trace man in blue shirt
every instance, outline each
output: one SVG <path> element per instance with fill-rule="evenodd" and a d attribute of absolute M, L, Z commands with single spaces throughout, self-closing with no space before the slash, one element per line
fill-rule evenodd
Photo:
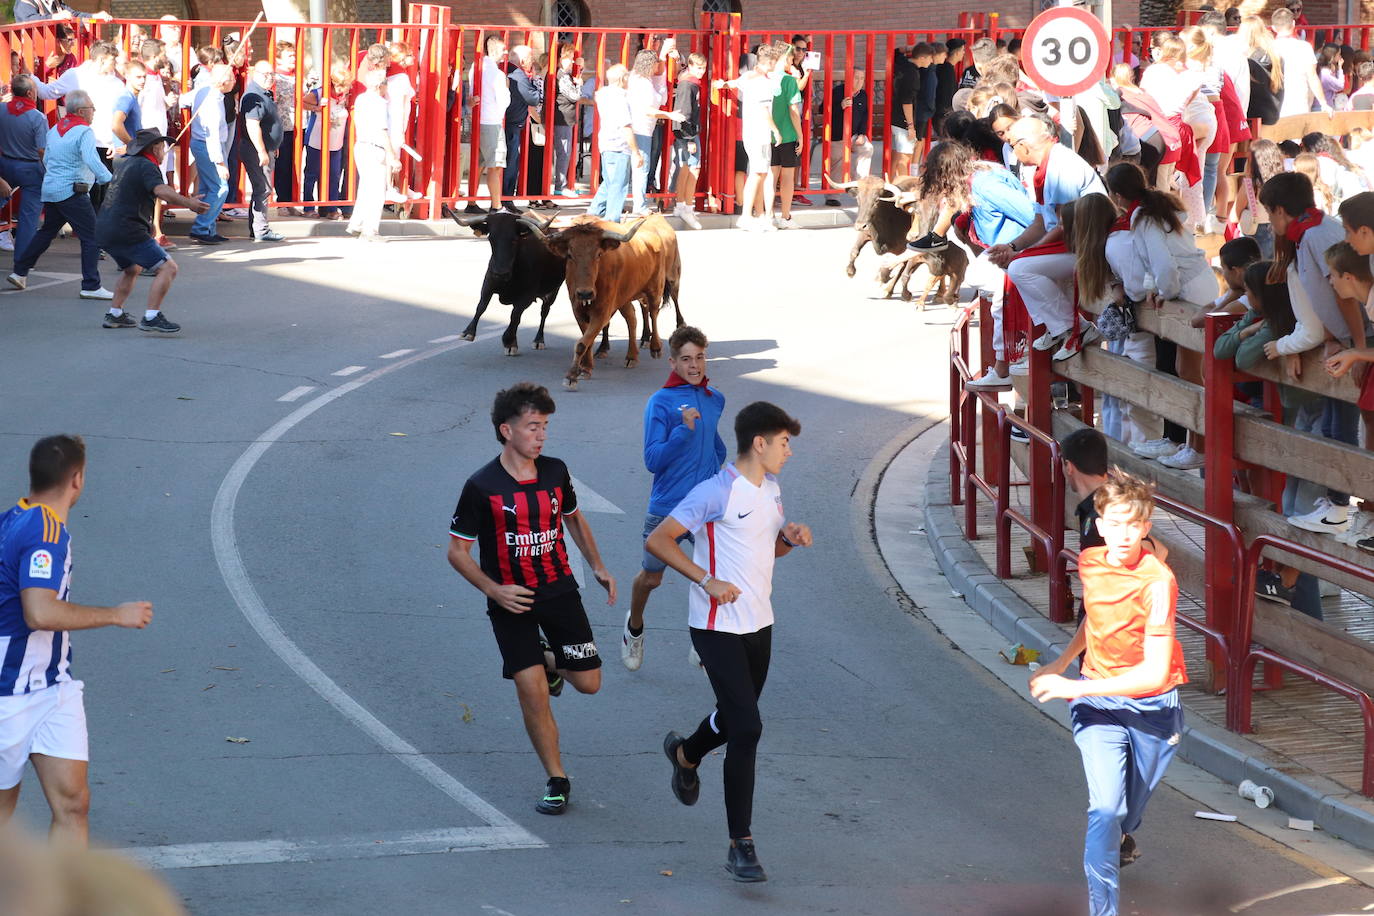
<path fill-rule="evenodd" d="M 644 461 L 654 478 L 643 534 L 645 539 L 693 487 L 717 473 L 726 456 L 726 447 L 716 428 L 726 406 L 723 394 L 709 387 L 705 372 L 707 337 L 692 325 L 678 328 L 669 338 L 671 372 L 666 384 L 649 398 L 644 415 Z M 635 671 L 642 665 L 644 646 L 643 615 L 650 593 L 661 584 L 666 564 L 646 550 L 643 555 L 642 568 L 633 581 L 631 604 L 622 638 L 622 660 L 628 670 Z M 677 541 L 695 541 L 689 532 Z"/>
<path fill-rule="evenodd" d="M 0 176 L 12 187 L 20 191 L 17 211 L 17 225 L 14 238 L 16 252 L 22 251 L 34 237 L 42 211 L 43 158 L 48 130 L 47 118 L 37 107 L 34 80 L 26 74 L 15 74 L 11 83 L 12 99 L 0 109 Z"/>
<path fill-rule="evenodd" d="M 9 819 L 15 810 L 26 761 L 32 763 L 52 812 L 51 837 L 84 847 L 88 834 L 89 789 L 87 773 L 89 756 L 82 682 L 71 677 L 71 631 L 109 626 L 144 629 L 152 619 L 152 603 L 144 601 L 127 602 L 114 607 L 81 606 L 68 601 L 72 568 L 71 541 L 65 522 L 84 488 L 85 446 L 80 436 L 54 435 L 37 441 L 29 456 L 30 494 L 0 517 L 0 654 L 5 659 L 0 673 L 0 793 L 0 824 Z"/>

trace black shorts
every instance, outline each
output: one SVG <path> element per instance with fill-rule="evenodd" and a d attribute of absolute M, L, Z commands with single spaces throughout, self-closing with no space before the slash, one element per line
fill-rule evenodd
<path fill-rule="evenodd" d="M 735 162 L 734 160 L 735 171 L 739 173 L 748 173 L 748 156 L 747 149 L 742 140 L 737 140 L 735 147 Z"/>
<path fill-rule="evenodd" d="M 595 670 L 602 664 L 588 619 L 577 588 L 565 594 L 535 602 L 531 610 L 521 614 L 514 614 L 488 602 L 488 614 L 503 661 L 503 678 L 512 679 L 517 672 L 532 667 L 544 667 L 545 661 L 540 642 L 540 630 L 554 652 L 557 669 L 573 671 Z"/>
<path fill-rule="evenodd" d="M 783 168 L 795 168 L 800 164 L 799 149 L 799 143 L 795 141 L 779 143 L 773 146 L 770 165 Z"/>

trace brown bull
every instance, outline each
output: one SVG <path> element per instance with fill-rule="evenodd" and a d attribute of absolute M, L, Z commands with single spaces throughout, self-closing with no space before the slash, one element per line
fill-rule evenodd
<path fill-rule="evenodd" d="M 582 335 L 575 348 L 574 359 L 563 386 L 575 390 L 581 377 L 590 377 L 594 366 L 592 343 L 617 311 L 624 317 L 628 332 L 626 368 L 637 365 L 639 343 L 647 343 L 654 358 L 661 356 L 662 344 L 658 329 L 658 312 L 664 300 L 671 297 L 676 313 L 677 327 L 683 324 L 678 298 L 681 264 L 674 230 L 661 215 L 655 214 L 641 220 L 628 229 L 592 216 L 576 217 L 569 226 L 547 235 L 546 243 L 552 252 L 567 259 L 566 286 Z M 637 342 L 634 300 L 640 301 L 645 326 L 643 339 Z"/>

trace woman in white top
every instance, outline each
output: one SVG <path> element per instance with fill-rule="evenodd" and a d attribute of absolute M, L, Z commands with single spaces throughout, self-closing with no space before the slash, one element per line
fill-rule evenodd
<path fill-rule="evenodd" d="M 1199 163 L 1205 163 L 1206 152 L 1217 130 L 1216 113 L 1204 92 L 1205 76 L 1201 70 L 1189 69 L 1185 43 L 1176 36 L 1162 39 L 1157 48 L 1157 62 L 1147 69 L 1140 79 L 1140 88 L 1155 99 L 1164 114 L 1171 118 L 1177 117 L 1192 130 L 1194 147 Z M 1202 181 L 1184 189 L 1184 198 L 1189 203 L 1190 225 L 1200 224 L 1205 217 L 1202 205 Z"/>
<path fill-rule="evenodd" d="M 672 114 L 662 110 L 667 100 L 666 78 L 659 71 L 660 62 L 657 54 L 648 48 L 639 50 L 634 59 L 628 90 L 633 129 L 638 147 L 644 153 L 643 162 L 632 171 L 632 213 L 640 215 L 647 214 L 646 191 L 648 185 L 649 153 L 657 120 Z"/>
<path fill-rule="evenodd" d="M 346 231 L 366 241 L 381 241 L 379 226 L 389 181 L 389 175 L 397 170 L 400 164 L 392 143 L 388 123 L 385 68 L 369 69 L 363 78 L 366 91 L 357 98 L 353 111 L 355 135 L 353 153 L 358 179 L 353 213 Z"/>
<path fill-rule="evenodd" d="M 1143 170 L 1131 163 L 1119 163 L 1107 171 L 1106 185 L 1113 202 L 1126 213 L 1130 231 L 1132 267 L 1123 267 L 1121 276 L 1126 295 L 1133 301 L 1145 303 L 1145 307 L 1157 307 L 1161 301 L 1174 300 L 1203 304 L 1211 302 L 1219 292 L 1216 278 L 1203 253 L 1196 247 L 1192 233 L 1185 230 L 1186 217 L 1177 198 L 1149 188 Z M 1174 450 L 1184 431 L 1175 424 L 1165 422 L 1165 440 L 1148 441 L 1135 449 L 1142 456 L 1158 458 L 1169 467 L 1187 469 L 1201 467 L 1201 437 L 1192 433 L 1193 443 Z M 1179 350 L 1172 342 L 1161 339 L 1156 341 L 1157 368 L 1196 383 L 1201 383 L 1199 354 Z"/>

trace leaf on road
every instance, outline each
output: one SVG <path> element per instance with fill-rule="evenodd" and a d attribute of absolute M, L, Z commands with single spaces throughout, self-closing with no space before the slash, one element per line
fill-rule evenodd
<path fill-rule="evenodd" d="M 213 682 L 202 689 L 202 692 L 207 691 L 210 689 L 214 688 L 216 686 Z"/>
<path fill-rule="evenodd" d="M 243 744 L 250 743 L 250 739 L 245 737 L 234 737 L 230 736 L 225 739 L 228 743 Z"/>
<path fill-rule="evenodd" d="M 395 437 L 406 437 L 407 434 L 400 432 L 393 432 L 388 435 Z"/>
<path fill-rule="evenodd" d="M 660 875 L 667 877 L 673 877 L 673 871 L 665 869 L 660 871 Z"/>
<path fill-rule="evenodd" d="M 470 723 L 474 721 L 475 717 L 469 706 L 463 702 L 459 704 L 463 709 L 461 720 L 465 723 Z"/>
<path fill-rule="evenodd" d="M 177 670 L 174 666 L 173 668 L 164 669 L 159 673 L 171 673 Z"/>
<path fill-rule="evenodd" d="M 241 669 L 235 667 L 217 666 L 213 666 L 214 670 L 229 671 L 236 671 Z"/>

